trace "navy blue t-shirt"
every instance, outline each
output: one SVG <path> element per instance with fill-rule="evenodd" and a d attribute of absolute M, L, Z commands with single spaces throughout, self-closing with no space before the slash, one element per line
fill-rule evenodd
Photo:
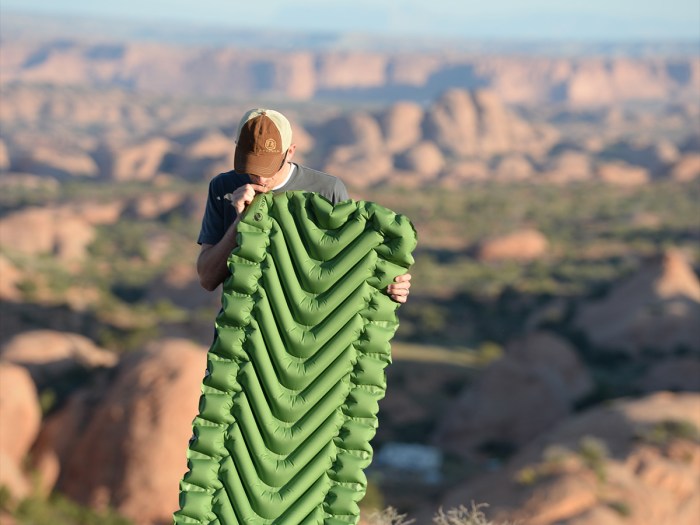
<path fill-rule="evenodd" d="M 210 183 L 207 203 L 198 240 L 198 244 L 217 244 L 234 221 L 236 217 L 236 211 L 229 201 L 224 199 L 225 195 L 231 193 L 241 186 L 251 183 L 249 176 L 231 171 L 217 175 Z M 292 191 L 306 191 L 320 193 L 334 204 L 349 199 L 346 187 L 339 179 L 328 174 L 295 164 L 291 177 L 284 186 L 273 191 L 277 192 Z"/>

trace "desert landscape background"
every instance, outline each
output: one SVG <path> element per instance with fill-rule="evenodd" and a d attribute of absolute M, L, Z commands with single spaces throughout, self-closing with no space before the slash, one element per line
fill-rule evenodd
<path fill-rule="evenodd" d="M 284 32 L 270 48 L 266 33 L 160 30 L 90 18 L 70 19 L 3 12 L 0 22 L 0 517 L 2 524 L 168 524 L 176 503 L 220 295 L 199 287 L 194 264 L 209 179 L 232 166 L 234 132 L 242 112 L 253 106 L 275 107 L 291 117 L 301 162 L 341 177 L 355 199 L 372 200 L 412 218 L 419 235 L 410 301 L 401 310 L 386 398 L 382 401 L 362 519 L 372 524 L 371 512 L 391 506 L 426 525 L 438 510 L 487 502 L 489 519 L 532 525 L 691 525 L 700 521 L 700 57 L 698 42 L 594 44 L 499 43 L 375 38 Z"/>

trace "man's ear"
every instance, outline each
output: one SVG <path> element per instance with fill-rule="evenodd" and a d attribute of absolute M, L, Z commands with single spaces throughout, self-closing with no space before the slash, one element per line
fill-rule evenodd
<path fill-rule="evenodd" d="M 294 154 L 296 150 L 296 144 L 292 143 L 288 149 L 286 155 L 285 161 L 290 163 L 294 156 Z"/>

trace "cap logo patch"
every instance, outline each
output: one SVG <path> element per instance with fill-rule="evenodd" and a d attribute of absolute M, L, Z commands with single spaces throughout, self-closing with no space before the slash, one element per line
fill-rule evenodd
<path fill-rule="evenodd" d="M 267 151 L 276 151 L 277 149 L 277 145 L 276 140 L 272 138 L 269 138 L 265 141 L 264 146 Z"/>

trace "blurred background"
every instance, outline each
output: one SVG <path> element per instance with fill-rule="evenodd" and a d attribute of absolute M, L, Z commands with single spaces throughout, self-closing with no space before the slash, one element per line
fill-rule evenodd
<path fill-rule="evenodd" d="M 232 168 L 233 134 L 243 110 L 258 106 L 278 108 L 292 119 L 301 162 L 343 178 L 353 198 L 372 200 L 412 218 L 419 235 L 411 298 L 402 308 L 380 421 L 363 513 L 365 523 L 392 523 L 389 513 L 370 519 L 371 511 L 391 506 L 421 524 L 432 523 L 435 512 L 483 502 L 489 519 L 532 525 L 696 525 L 700 520 L 700 4 L 695 0 L 549 1 L 494 0 L 483 5 L 453 0 L 267 2 L 247 5 L 219 0 L 98 3 L 85 0 L 2 0 L 0 22 L 0 521 L 4 524 L 163 524 L 177 507 L 178 490 L 220 296 L 200 289 L 195 270 L 196 242 L 210 178 Z"/>

